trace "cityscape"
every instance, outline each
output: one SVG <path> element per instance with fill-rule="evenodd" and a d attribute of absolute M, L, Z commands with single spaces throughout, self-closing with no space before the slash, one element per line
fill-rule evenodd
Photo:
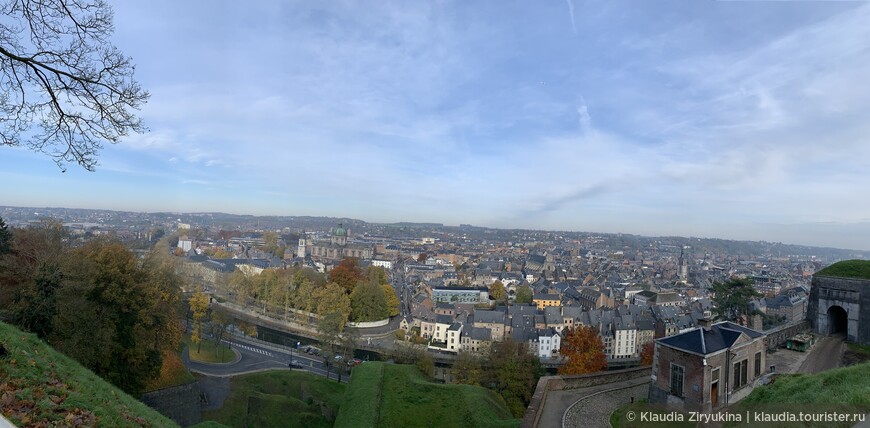
<path fill-rule="evenodd" d="M 0 428 L 36 427 L 449 427 L 575 428 L 582 427 L 870 426 L 870 173 L 870 85 L 870 3 L 862 1 L 569 0 L 550 2 L 353 2 L 40 0 L 0 0 L 0 337 Z"/>

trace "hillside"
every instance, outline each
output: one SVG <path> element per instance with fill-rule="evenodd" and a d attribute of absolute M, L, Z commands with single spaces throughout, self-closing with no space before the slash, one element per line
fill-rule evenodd
<path fill-rule="evenodd" d="M 479 386 L 438 384 L 428 380 L 413 366 L 371 362 L 355 367 L 335 424 L 335 428 L 378 427 L 518 427 L 521 420 L 513 419 L 502 398 L 495 393 Z"/>
<path fill-rule="evenodd" d="M 26 333 L 8 324 L 0 322 L 0 342 L 6 351 L 0 358 L 0 412 L 13 423 L 20 427 L 33 426 L 53 426 L 176 427 L 175 423 L 97 376 L 71 359 L 56 351 L 32 334 Z"/>
<path fill-rule="evenodd" d="M 203 419 L 219 422 L 227 426 L 238 427 L 294 427 L 307 428 L 330 427 L 335 419 L 345 391 L 346 385 L 303 371 L 274 370 L 231 377 L 231 392 L 221 409 L 203 412 Z"/>
<path fill-rule="evenodd" d="M 864 260 L 845 260 L 833 264 L 817 272 L 816 275 L 827 276 L 863 279 L 870 279 L 870 261 Z"/>

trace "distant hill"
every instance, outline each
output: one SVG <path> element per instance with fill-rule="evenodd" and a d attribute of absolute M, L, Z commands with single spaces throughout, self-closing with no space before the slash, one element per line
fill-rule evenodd
<path fill-rule="evenodd" d="M 70 358 L 56 351 L 32 334 L 26 333 L 8 324 L 0 322 L 0 343 L 6 350 L 0 354 L 0 412 L 16 426 L 49 426 L 178 427 L 175 423 L 102 379 Z"/>
<path fill-rule="evenodd" d="M 368 362 L 358 366 L 354 370 L 335 424 L 335 428 L 404 427 L 518 427 L 521 420 L 513 418 L 504 401 L 498 394 L 479 386 L 438 384 L 427 380 L 414 366 L 389 364 L 378 362 Z"/>

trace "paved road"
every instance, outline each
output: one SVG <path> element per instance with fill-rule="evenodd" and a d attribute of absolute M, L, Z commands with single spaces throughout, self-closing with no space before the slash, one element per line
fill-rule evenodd
<path fill-rule="evenodd" d="M 537 427 L 542 428 L 557 428 L 562 427 L 562 418 L 571 406 L 580 400 L 593 394 L 616 388 L 634 387 L 638 386 L 647 387 L 651 379 L 647 376 L 626 381 L 579 389 L 559 391 L 552 391 L 547 395 Z M 607 417 L 609 421 L 609 414 L 624 403 L 614 401 L 615 407 L 611 410 L 607 411 Z M 645 391 L 642 395 L 635 396 L 635 400 L 647 397 Z M 565 425 L 573 427 L 574 425 Z"/>
<path fill-rule="evenodd" d="M 830 336 L 826 336 L 819 340 L 810 350 L 806 358 L 798 370 L 799 373 L 809 373 L 807 374 L 817 373 L 834 368 L 839 367 L 840 365 L 845 348 L 844 337 L 841 335 L 834 335 Z"/>
<path fill-rule="evenodd" d="M 237 336 L 233 336 L 226 341 L 237 354 L 239 358 L 234 363 L 218 364 L 213 364 L 190 361 L 187 350 L 183 354 L 183 363 L 192 371 L 213 377 L 226 377 L 266 370 L 279 369 L 289 370 L 289 364 L 291 357 L 291 351 L 280 348 L 253 342 Z M 303 368 L 301 369 L 325 377 L 327 373 L 323 358 L 302 353 L 294 350 L 292 354 L 292 359 L 298 362 Z M 331 366 L 329 372 L 329 379 L 337 379 L 335 368 Z M 348 375 L 344 373 L 341 377 L 342 382 L 347 382 Z"/>

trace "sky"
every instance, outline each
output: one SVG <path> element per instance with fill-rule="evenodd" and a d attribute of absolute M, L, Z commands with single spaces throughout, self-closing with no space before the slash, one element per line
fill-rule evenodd
<path fill-rule="evenodd" d="M 304 215 L 350 217 L 373 222 L 419 221 L 498 227 L 745 239 L 870 250 L 870 3 L 863 1 L 722 1 L 702 0 L 380 1 L 114 1 L 114 44 L 137 63 L 136 78 L 152 95 L 140 114 L 149 130 L 103 148 L 95 173 L 71 165 L 65 174 L 47 157 L 21 149 L 2 147 L 0 176 L 8 185 L 0 194 L 4 205 L 81 207 L 140 211 L 221 212 L 262 215 Z"/>

